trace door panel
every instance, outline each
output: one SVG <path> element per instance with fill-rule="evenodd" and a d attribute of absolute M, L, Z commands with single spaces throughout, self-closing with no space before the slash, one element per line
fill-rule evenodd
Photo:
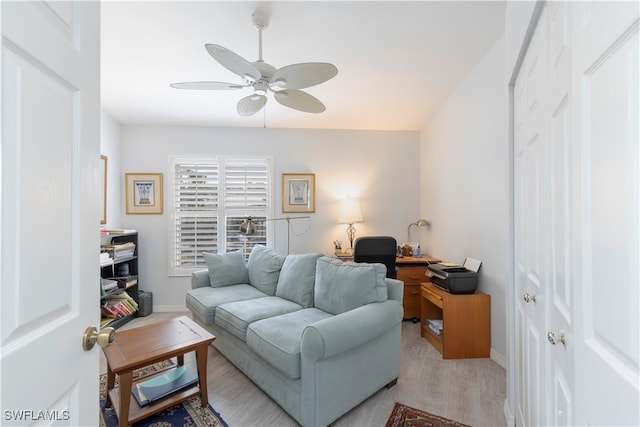
<path fill-rule="evenodd" d="M 592 425 L 603 424 L 640 425 L 640 363 L 638 303 L 639 299 L 640 263 L 639 185 L 640 163 L 638 120 L 640 116 L 639 103 L 639 6 L 637 2 L 625 3 L 612 3 L 607 9 L 598 4 L 577 6 L 575 11 L 582 25 L 575 27 L 576 53 L 573 67 L 580 73 L 576 86 L 576 107 L 580 113 L 577 119 L 576 133 L 582 142 L 579 163 L 583 197 L 579 200 L 582 214 L 578 217 L 582 236 L 580 273 L 584 292 L 578 296 L 577 307 L 584 321 L 577 341 L 576 370 L 591 372 L 588 376 L 578 377 L 577 390 L 580 395 L 578 411 L 580 415 L 578 422 Z M 605 407 L 617 407 L 618 411 L 604 411 Z"/>
<path fill-rule="evenodd" d="M 96 425 L 98 413 L 98 351 L 83 352 L 81 338 L 86 327 L 99 322 L 98 302 L 99 192 L 99 4 L 94 2 L 1 2 L 2 153 L 1 314 L 2 413 L 4 422 L 14 425 L 31 425 L 36 419 L 68 425 Z"/>
<path fill-rule="evenodd" d="M 514 89 L 514 121 L 515 125 L 514 144 L 514 187 L 515 207 L 514 211 L 516 276 L 516 310 L 518 322 L 516 330 L 516 339 L 518 343 L 518 397 L 517 424 L 528 426 L 547 424 L 544 416 L 547 404 L 545 377 L 545 358 L 546 322 L 545 313 L 547 280 L 545 262 L 545 252 L 541 250 L 545 245 L 547 228 L 544 215 L 548 211 L 544 192 L 546 177 L 545 151 L 548 144 L 548 133 L 545 128 L 545 75 L 546 59 L 543 54 L 546 44 L 545 32 L 535 34 L 523 63 L 522 68 Z"/>
<path fill-rule="evenodd" d="M 552 425 L 565 426 L 574 426 L 573 416 L 574 396 L 574 359 L 575 347 L 573 313 L 573 294 L 575 287 L 572 274 L 571 239 L 571 194 L 570 184 L 573 172 L 570 162 L 571 154 L 571 119 L 572 115 L 571 68 L 571 58 L 572 50 L 570 28 L 570 10 L 572 6 L 570 2 L 552 2 L 548 4 L 549 12 L 549 60 L 548 122 L 550 138 L 547 165 L 550 177 L 548 189 L 549 197 L 549 240 L 546 252 L 548 259 L 549 294 L 548 331 L 565 335 L 565 342 L 553 345 L 547 341 L 546 345 L 550 360 L 546 374 L 548 387 L 554 392 L 550 397 L 549 418 Z"/>

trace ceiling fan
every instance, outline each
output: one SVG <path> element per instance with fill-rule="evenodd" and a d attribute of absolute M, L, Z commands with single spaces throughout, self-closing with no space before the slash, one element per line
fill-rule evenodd
<path fill-rule="evenodd" d="M 209 81 L 201 81 L 174 83 L 169 86 L 179 89 L 212 90 L 228 90 L 241 89 L 249 87 L 253 89 L 253 93 L 241 99 L 237 105 L 237 111 L 242 116 L 250 116 L 261 110 L 267 102 L 267 93 L 271 91 L 278 102 L 287 107 L 304 112 L 315 113 L 322 113 L 326 108 L 322 102 L 302 89 L 322 83 L 334 77 L 338 71 L 334 64 L 318 62 L 300 63 L 288 65 L 278 69 L 262 60 L 262 31 L 267 25 L 267 16 L 260 12 L 256 12 L 252 15 L 252 19 L 259 32 L 259 59 L 251 63 L 225 47 L 214 44 L 206 44 L 205 48 L 212 57 L 223 66 L 243 79 L 243 84 Z"/>

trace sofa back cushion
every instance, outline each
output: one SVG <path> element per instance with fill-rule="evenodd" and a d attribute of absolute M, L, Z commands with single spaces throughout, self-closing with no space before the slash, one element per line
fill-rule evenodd
<path fill-rule="evenodd" d="M 386 301 L 388 297 L 387 288 L 385 281 L 386 271 L 384 264 L 376 263 L 359 263 L 345 262 L 327 257 L 321 257 L 317 263 L 314 296 L 314 306 L 331 314 L 339 314 L 370 303 Z"/>
<path fill-rule="evenodd" d="M 252 249 L 248 261 L 248 276 L 250 284 L 268 295 L 273 296 L 275 292 L 282 266 L 286 257 L 278 253 L 273 250 L 262 245 L 255 245 Z"/>
<path fill-rule="evenodd" d="M 307 254 L 293 254 L 287 256 L 282 266 L 276 289 L 276 296 L 295 302 L 306 308 L 313 306 L 314 295 L 313 294 L 317 260 L 323 255 L 318 253 L 311 253 Z"/>
<path fill-rule="evenodd" d="M 240 250 L 222 254 L 206 253 L 202 253 L 208 268 L 211 287 L 220 287 L 238 284 L 247 284 L 249 281 L 247 267 L 243 257 L 242 252 Z"/>

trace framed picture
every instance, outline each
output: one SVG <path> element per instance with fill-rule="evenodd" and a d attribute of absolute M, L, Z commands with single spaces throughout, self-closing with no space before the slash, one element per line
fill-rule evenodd
<path fill-rule="evenodd" d="M 100 198 L 101 202 L 101 216 L 100 223 L 101 225 L 106 224 L 107 220 L 107 160 L 107 156 L 101 155 L 100 157 L 101 177 L 102 181 Z"/>
<path fill-rule="evenodd" d="M 125 173 L 126 197 L 126 214 L 163 214 L 163 204 L 162 173 Z"/>
<path fill-rule="evenodd" d="M 286 173 L 282 175 L 282 212 L 287 213 L 306 213 L 315 212 L 315 174 L 294 174 Z"/>

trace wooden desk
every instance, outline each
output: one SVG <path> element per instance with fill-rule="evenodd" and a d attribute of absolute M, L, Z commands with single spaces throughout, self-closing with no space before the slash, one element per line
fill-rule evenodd
<path fill-rule="evenodd" d="M 206 408 L 208 404 L 206 373 L 208 347 L 213 341 L 215 337 L 186 316 L 177 318 L 158 322 L 140 327 L 118 332 L 113 343 L 103 349 L 108 363 L 106 408 L 113 405 L 118 418 L 118 427 L 124 427 L 181 402 L 200 393 L 202 407 Z M 167 397 L 141 408 L 132 394 L 132 389 L 136 383 L 149 377 L 133 382 L 132 375 L 134 370 L 176 357 L 180 366 L 184 363 L 184 354 L 195 350 L 199 383 L 176 392 Z M 118 388 L 114 388 L 115 374 L 119 375 L 120 384 Z"/>
<path fill-rule="evenodd" d="M 451 294 L 438 288 L 429 282 L 424 282 L 421 288 L 421 336 L 429 342 L 442 354 L 444 359 L 473 358 L 488 358 L 490 354 L 490 296 L 482 293 L 466 294 Z M 427 319 L 439 319 L 443 321 L 443 328 L 438 335 L 427 326 Z"/>
<path fill-rule="evenodd" d="M 403 303 L 404 313 L 403 318 L 412 320 L 416 324 L 420 319 L 420 287 L 421 283 L 430 281 L 426 274 L 428 264 L 441 262 L 437 258 L 425 256 L 417 257 L 406 256 L 396 258 L 397 275 L 397 279 L 404 282 L 404 292 Z"/>

